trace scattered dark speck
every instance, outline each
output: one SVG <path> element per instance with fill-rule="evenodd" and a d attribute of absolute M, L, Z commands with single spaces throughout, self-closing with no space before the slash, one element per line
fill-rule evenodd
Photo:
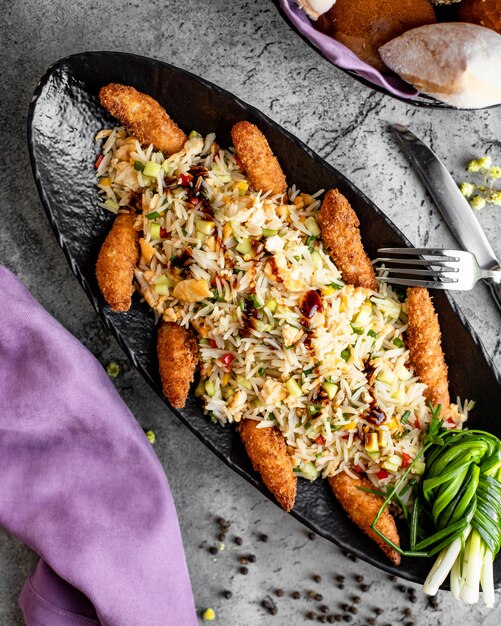
<path fill-rule="evenodd" d="M 267 542 L 268 540 L 268 535 L 262 533 L 258 535 L 258 540 L 263 542 Z"/>
<path fill-rule="evenodd" d="M 312 576 L 313 581 L 317 583 L 321 583 L 322 579 L 322 577 L 320 575 L 316 574 Z"/>
<path fill-rule="evenodd" d="M 360 587 L 361 591 L 364 592 L 368 592 L 370 588 L 371 587 L 367 584 L 361 584 Z"/>
<path fill-rule="evenodd" d="M 360 583 L 363 582 L 364 578 L 362 575 L 355 575 L 355 577 L 354 577 L 356 581 L 356 582 Z"/>
<path fill-rule="evenodd" d="M 309 540 L 315 540 L 316 538 L 316 534 L 312 532 L 309 532 L 308 535 L 307 534 Z"/>
<path fill-rule="evenodd" d="M 311 611 L 306 614 L 306 618 L 311 621 L 316 619 L 316 613 L 312 611 Z"/>
<path fill-rule="evenodd" d="M 232 593 L 230 590 L 224 590 L 222 593 L 223 597 L 226 599 L 231 599 L 233 594 Z"/>
<path fill-rule="evenodd" d="M 253 554 L 249 554 L 247 557 L 248 562 L 251 563 L 255 563 L 256 561 L 256 556 Z"/>
<path fill-rule="evenodd" d="M 322 613 L 328 613 L 329 611 L 329 607 L 325 605 L 321 605 L 319 608 L 319 611 Z"/>
<path fill-rule="evenodd" d="M 246 575 L 247 575 L 249 570 L 248 569 L 248 568 L 244 566 L 245 567 L 241 567 L 239 571 L 240 571 L 241 574 Z"/>
<path fill-rule="evenodd" d="M 280 588 L 275 590 L 275 595 L 278 597 L 283 597 L 285 593 L 283 589 Z"/>
<path fill-rule="evenodd" d="M 299 591 L 293 591 L 291 594 L 291 596 L 292 598 L 297 600 L 298 599 L 302 596 L 301 595 Z"/>
<path fill-rule="evenodd" d="M 208 550 L 210 554 L 215 555 L 218 553 L 218 548 L 214 546 L 210 546 Z"/>
<path fill-rule="evenodd" d="M 243 541 L 243 539 L 241 537 L 237 536 L 234 538 L 234 542 L 238 545 L 242 545 Z"/>

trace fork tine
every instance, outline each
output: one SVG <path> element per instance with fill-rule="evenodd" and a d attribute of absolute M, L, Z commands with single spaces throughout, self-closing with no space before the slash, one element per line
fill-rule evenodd
<path fill-rule="evenodd" d="M 401 285 L 409 287 L 424 287 L 429 289 L 450 290 L 459 288 L 457 283 L 444 282 L 434 281 L 416 280 L 412 279 L 407 280 L 403 279 L 388 277 L 378 277 L 378 280 L 381 281 L 392 284 Z"/>
<path fill-rule="evenodd" d="M 387 272 L 396 274 L 400 274 L 422 276 L 439 277 L 446 273 L 456 273 L 459 271 L 455 268 L 445 267 L 438 270 L 422 269 L 394 268 L 386 268 L 377 268 L 377 272 Z M 457 279 L 452 279 L 452 276 L 450 282 L 457 282 Z"/>
<path fill-rule="evenodd" d="M 386 254 L 415 255 L 439 256 L 445 260 L 459 260 L 458 256 L 453 256 L 454 251 L 432 248 L 380 248 L 377 253 Z"/>
<path fill-rule="evenodd" d="M 381 257 L 373 260 L 373 263 L 400 263 L 404 265 L 432 266 L 453 267 L 454 260 L 452 259 L 446 261 L 442 260 L 426 259 L 409 259 L 393 257 Z"/>

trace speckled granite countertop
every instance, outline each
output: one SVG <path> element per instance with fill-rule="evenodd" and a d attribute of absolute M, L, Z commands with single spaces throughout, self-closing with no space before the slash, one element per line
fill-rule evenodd
<path fill-rule="evenodd" d="M 393 220 L 416 245 L 453 246 L 453 239 L 386 127 L 389 122 L 403 122 L 428 141 L 458 179 L 468 159 L 486 153 L 501 161 L 501 110 L 466 112 L 418 109 L 369 90 L 330 65 L 291 32 L 269 0 L 243 2 L 185 0 L 181 3 L 125 0 L 65 2 L 61 0 L 30 0 L 5 4 L 0 15 L 2 37 L 0 131 L 1 210 L 0 262 L 14 271 L 41 302 L 105 364 L 113 359 L 120 362 L 124 373 L 116 380 L 117 388 L 142 425 L 153 428 L 157 435 L 156 451 L 164 464 L 177 505 L 197 606 L 214 608 L 221 626 L 295 626 L 305 623 L 307 613 L 325 604 L 334 615 L 342 613 L 340 603 L 352 604 L 354 594 L 362 600 L 351 615 L 351 624 L 371 624 L 376 606 L 384 609 L 376 624 L 473 625 L 493 626 L 501 622 L 501 604 L 494 610 L 461 607 L 441 594 L 434 609 L 415 585 L 392 583 L 385 574 L 364 563 L 350 561 L 326 540 L 309 538 L 306 530 L 224 466 L 174 417 L 128 365 L 117 345 L 104 329 L 70 271 L 40 205 L 30 169 L 26 141 L 26 114 L 32 91 L 47 67 L 62 56 L 85 50 L 120 50 L 156 57 L 192 71 L 224 87 L 272 117 L 352 179 Z M 35 562 L 33 553 L 0 530 L 0 626 L 23 624 L 16 602 L 22 583 Z M 484 286 L 455 296 L 501 368 L 500 316 Z M 497 253 L 501 254 L 500 208 L 490 207 L 478 216 Z M 214 556 L 207 548 L 218 544 L 215 517 L 219 515 L 233 522 L 223 551 Z M 268 593 L 278 605 L 274 617 L 259 605 Z M 240 558 L 253 553 L 257 562 L 248 564 L 248 575 L 239 574 Z M 304 599 L 308 591 L 324 596 L 322 600 Z M 232 599 L 221 597 L 222 590 L 232 590 Z M 334 578 L 344 574 L 344 590 Z M 273 595 L 276 588 L 284 589 L 284 597 Z M 293 591 L 301 591 L 301 600 L 290 597 Z M 244 539 L 241 547 L 234 542 L 235 535 Z M 267 543 L 257 538 L 262 532 L 268 536 Z M 410 587 L 418 589 L 412 603 Z M 321 583 L 311 579 L 318 573 Z"/>

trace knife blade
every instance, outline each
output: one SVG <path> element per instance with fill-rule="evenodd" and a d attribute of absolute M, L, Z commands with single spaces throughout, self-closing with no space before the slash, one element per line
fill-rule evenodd
<path fill-rule="evenodd" d="M 406 127 L 400 124 L 392 124 L 391 129 L 422 182 L 430 194 L 448 226 L 459 243 L 464 249 L 474 254 L 480 266 L 485 269 L 494 270 L 500 268 L 500 263 L 495 254 L 470 206 L 444 165 L 431 149 Z M 490 288 L 497 305 L 501 310 L 501 285 L 490 279 L 484 279 Z"/>

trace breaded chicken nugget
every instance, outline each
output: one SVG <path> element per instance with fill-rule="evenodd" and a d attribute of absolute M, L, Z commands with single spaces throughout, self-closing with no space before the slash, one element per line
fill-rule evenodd
<path fill-rule="evenodd" d="M 410 359 L 421 382 L 427 385 L 424 395 L 434 406 L 442 405 L 442 417 L 447 413 L 450 403 L 450 397 L 448 387 L 448 371 L 441 345 L 441 333 L 438 319 L 431 298 L 427 289 L 418 287 L 408 289 L 407 304 L 408 323 L 407 336 L 407 342 L 410 355 Z"/>
<path fill-rule="evenodd" d="M 356 214 L 345 197 L 335 188 L 326 193 L 319 212 L 318 219 L 321 229 L 322 242 L 329 252 L 341 273 L 343 279 L 346 283 L 361 287 L 376 289 L 375 274 L 369 258 L 364 250 L 359 229 L 359 221 Z"/>
<path fill-rule="evenodd" d="M 192 380 L 193 381 L 198 359 L 198 344 L 192 332 L 174 322 L 162 322 L 157 333 L 157 353 L 159 365 L 159 370 L 164 394 L 174 408 L 184 408 Z"/>
<path fill-rule="evenodd" d="M 231 132 L 233 144 L 249 178 L 251 184 L 255 190 L 266 192 L 270 191 L 274 194 L 282 194 L 286 192 L 287 188 L 285 176 L 264 135 L 256 126 L 246 121 L 242 121 L 234 125 Z"/>
<path fill-rule="evenodd" d="M 294 473 L 292 460 L 288 453 L 284 438 L 276 427 L 257 428 L 257 422 L 246 418 L 238 425 L 238 429 L 248 455 L 252 463 L 254 470 L 260 474 L 266 487 L 271 491 L 282 508 L 288 512 L 293 508 L 296 495 L 297 479 Z"/>
<path fill-rule="evenodd" d="M 182 149 L 187 138 L 185 134 L 169 116 L 163 107 L 155 100 L 149 96 L 129 86 L 112 83 L 101 88 L 99 94 L 99 99 L 102 105 L 126 127 L 142 144 L 152 144 L 166 155 L 170 155 Z"/>
<path fill-rule="evenodd" d="M 390 546 L 370 528 L 383 502 L 382 498 L 370 493 L 360 490 L 359 486 L 369 490 L 374 488 L 368 478 L 362 476 L 358 479 L 354 479 L 344 472 L 332 476 L 327 479 L 337 499 L 353 522 L 378 544 L 394 565 L 399 565 L 401 560 L 400 554 Z M 400 547 L 400 541 L 395 522 L 389 511 L 385 509 L 377 525 L 378 530 Z"/>
<path fill-rule="evenodd" d="M 133 291 L 133 281 L 134 271 L 139 258 L 139 247 L 138 243 L 139 235 L 133 228 L 135 216 L 129 213 L 120 213 L 116 217 L 112 227 L 105 240 L 100 250 L 96 264 L 96 275 L 99 287 L 105 299 L 112 309 L 116 311 L 126 311 L 130 308 Z"/>

